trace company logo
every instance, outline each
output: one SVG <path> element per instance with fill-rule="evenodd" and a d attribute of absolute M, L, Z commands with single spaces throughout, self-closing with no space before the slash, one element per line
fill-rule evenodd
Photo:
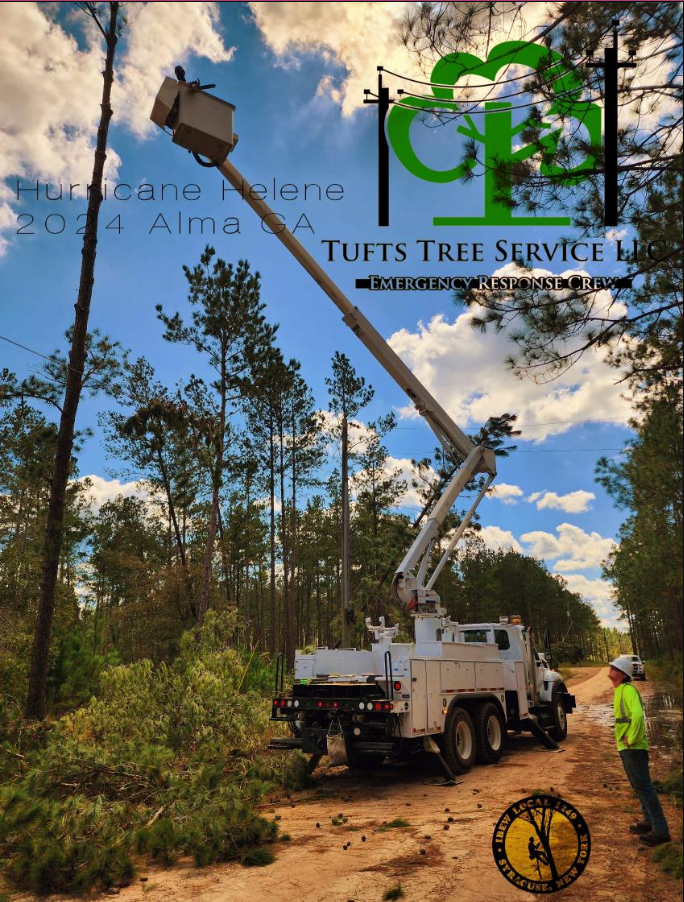
<path fill-rule="evenodd" d="M 496 825 L 493 837 L 493 852 L 495 861 L 502 874 L 519 889 L 532 893 L 550 893 L 566 888 L 579 878 L 588 863 L 590 854 L 590 834 L 586 823 L 575 807 L 562 799 L 544 794 L 525 798 L 511 805 L 503 814 Z"/>
<path fill-rule="evenodd" d="M 580 99 L 584 83 L 558 53 L 538 44 L 512 40 L 495 46 L 484 61 L 466 51 L 450 54 L 436 62 L 431 74 L 432 97 L 402 95 L 387 117 L 387 136 L 397 158 L 410 173 L 423 180 L 445 184 L 470 178 L 478 163 L 474 151 L 464 156 L 464 142 L 454 141 L 454 157 L 463 161 L 445 170 L 434 169 L 420 159 L 412 145 L 411 128 L 416 118 L 428 111 L 456 118 L 458 134 L 468 141 L 484 166 L 484 216 L 439 215 L 432 218 L 435 226 L 482 226 L 571 225 L 571 219 L 566 216 L 516 216 L 512 194 L 515 164 L 537 157 L 541 175 L 560 186 L 577 185 L 596 171 L 596 159 L 589 153 L 582 159 L 560 160 L 562 128 L 554 128 L 550 122 L 535 120 L 532 114 L 514 122 L 513 110 L 531 106 L 522 91 L 515 100 L 488 100 L 483 103 L 458 102 L 454 89 L 461 78 L 477 75 L 493 82 L 512 65 L 529 67 L 552 97 L 546 116 L 562 115 L 587 130 L 585 146 L 594 147 L 601 145 L 601 108 L 592 102 Z M 450 193 L 452 207 L 460 208 L 458 194 Z"/>

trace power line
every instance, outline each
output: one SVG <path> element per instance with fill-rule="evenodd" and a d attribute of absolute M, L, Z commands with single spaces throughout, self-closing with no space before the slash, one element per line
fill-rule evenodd
<path fill-rule="evenodd" d="M 517 448 L 515 453 L 567 453 L 571 454 L 578 453 L 615 452 L 625 453 L 629 449 L 619 448 L 584 448 L 562 449 L 521 449 Z M 432 454 L 435 449 L 427 450 L 406 450 L 401 453 L 408 454 Z"/>
<path fill-rule="evenodd" d="M 444 100 L 445 102 L 462 103 L 467 103 L 480 102 L 489 98 L 469 98 L 448 100 L 445 98 L 440 98 L 434 95 L 416 94 L 399 88 L 396 93 L 420 99 L 433 100 Z M 520 96 L 525 94 L 536 93 L 531 89 L 520 91 L 494 98 L 492 100 L 508 100 L 513 97 Z M 553 99 L 571 95 L 577 95 L 581 90 L 581 86 L 571 90 L 555 93 L 554 91 Z M 590 98 L 594 100 L 601 98 Z"/>
<path fill-rule="evenodd" d="M 411 110 L 415 112 L 431 113 L 437 115 L 464 116 L 472 114 L 479 114 L 483 115 L 504 112 L 519 109 L 526 109 L 536 104 L 534 100 L 523 104 L 516 104 L 508 105 L 502 109 L 479 109 L 472 107 L 467 110 L 462 110 L 445 108 L 437 109 L 431 109 L 403 104 L 398 101 L 394 101 L 392 106 Z M 452 104 L 457 104 L 459 101 L 440 101 L 439 98 L 430 98 L 428 97 L 424 99 L 433 100 L 437 103 Z M 589 98 L 576 102 L 581 103 L 595 102 L 598 98 Z M 486 102 L 493 103 L 497 103 L 506 102 L 504 97 L 503 101 L 495 99 Z M 559 97 L 562 95 L 554 95 Z"/>
<path fill-rule="evenodd" d="M 542 426 L 568 424 L 579 424 L 596 422 L 615 421 L 622 420 L 622 417 L 600 417 L 600 418 L 563 421 L 551 421 L 540 423 L 515 422 L 513 425 L 518 426 Z M 423 426 L 403 427 L 399 426 L 391 431 L 400 430 L 423 430 Z M 486 422 L 479 424 L 473 424 L 473 427 L 481 426 L 485 426 Z M 513 435 L 512 439 L 516 439 Z"/>
<path fill-rule="evenodd" d="M 71 370 L 82 376 L 83 372 L 72 367 L 65 361 L 53 355 L 47 355 L 19 342 L 0 334 L 0 339 L 8 343 L 44 359 L 50 361 L 55 362 L 66 368 Z"/>

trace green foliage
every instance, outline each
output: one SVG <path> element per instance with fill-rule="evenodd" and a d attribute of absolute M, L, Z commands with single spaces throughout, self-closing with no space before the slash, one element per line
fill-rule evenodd
<path fill-rule="evenodd" d="M 573 665 L 579 665 L 584 657 L 584 651 L 580 645 L 569 643 L 558 643 L 553 645 L 553 654 L 555 660 L 569 663 Z"/>
<path fill-rule="evenodd" d="M 402 888 L 401 883 L 396 883 L 385 891 L 382 898 L 385 902 L 389 902 L 389 900 L 395 900 L 400 899 L 404 897 L 404 892 Z"/>
<path fill-rule="evenodd" d="M 397 829 L 404 828 L 410 826 L 409 822 L 406 819 L 398 817 L 384 824 L 379 827 L 377 832 L 386 832 L 392 829 Z"/>
<path fill-rule="evenodd" d="M 635 651 L 643 657 L 681 656 L 683 641 L 681 611 L 684 595 L 682 541 L 682 503 L 684 498 L 681 461 L 683 452 L 682 407 L 678 392 L 673 388 L 640 404 L 643 420 L 634 423 L 638 435 L 628 446 L 619 461 L 599 460 L 598 479 L 619 505 L 630 512 L 620 530 L 619 541 L 604 567 L 604 575 L 613 580 L 616 587 L 616 604 L 630 627 Z"/>
<path fill-rule="evenodd" d="M 280 780 L 285 789 L 292 791 L 297 791 L 305 788 L 311 784 L 311 776 L 308 769 L 308 762 L 303 754 L 297 752 L 286 756 Z"/>
<path fill-rule="evenodd" d="M 101 675 L 104 669 L 120 663 L 120 652 L 114 648 L 107 648 L 96 618 L 92 618 L 89 623 L 82 623 L 67 630 L 58 631 L 54 639 L 55 652 L 48 677 L 48 696 L 51 704 L 62 709 L 72 709 L 86 704 L 97 692 Z"/>
<path fill-rule="evenodd" d="M 599 636 L 600 623 L 592 607 L 577 594 L 569 591 L 562 577 L 550 574 L 542 561 L 522 555 L 512 550 L 493 551 L 486 548 L 478 537 L 468 540 L 458 559 L 458 571 L 441 574 L 436 586 L 453 619 L 462 623 L 497 621 L 500 615 L 520 614 L 523 624 L 535 631 L 536 645 L 542 649 L 544 635 L 547 630 L 556 659 L 563 660 L 558 651 L 571 625 L 588 637 L 582 655 L 586 655 L 593 636 Z"/>
<path fill-rule="evenodd" d="M 263 792 L 273 787 L 278 774 L 260 767 L 254 760 L 267 725 L 269 709 L 265 699 L 240 684 L 245 670 L 241 654 L 228 646 L 235 629 L 235 615 L 209 613 L 201 633 L 184 635 L 177 659 L 170 665 L 143 660 L 130 665 L 109 667 L 101 674 L 101 693 L 84 707 L 57 720 L 41 744 L 29 751 L 15 782 L 0 789 L 0 858 L 7 859 L 6 876 L 12 886 L 39 893 L 76 892 L 125 884 L 133 877 L 135 855 L 145 855 L 169 865 L 180 855 L 191 855 L 198 866 L 240 857 L 245 850 L 276 839 L 277 825 L 255 813 L 254 805 Z"/>
<path fill-rule="evenodd" d="M 265 848 L 255 848 L 250 850 L 241 857 L 241 862 L 244 867 L 262 867 L 274 863 L 275 856 L 272 850 Z"/>
<path fill-rule="evenodd" d="M 672 843 L 668 843 L 657 848 L 651 857 L 654 862 L 656 862 L 661 870 L 680 880 L 684 877 L 684 858 L 681 846 L 678 846 Z"/>
<path fill-rule="evenodd" d="M 667 777 L 663 780 L 654 780 L 653 784 L 657 791 L 663 794 L 668 795 L 681 807 L 684 794 L 683 773 L 681 769 L 674 771 Z"/>

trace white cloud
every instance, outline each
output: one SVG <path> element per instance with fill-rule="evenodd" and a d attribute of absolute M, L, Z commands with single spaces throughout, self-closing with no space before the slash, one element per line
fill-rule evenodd
<path fill-rule="evenodd" d="M 12 176 L 67 181 L 74 175 L 77 182 L 92 173 L 92 151 L 94 144 L 94 129 L 99 113 L 100 90 L 93 87 L 101 84 L 102 52 L 101 43 L 89 33 L 85 49 L 79 49 L 76 40 L 48 17 L 37 3 L 4 4 L 0 12 L 0 81 L 3 93 L 3 114 L 0 123 L 0 178 L 6 179 Z M 115 152 L 110 150 L 107 162 L 108 174 L 114 174 L 120 161 Z"/>
<path fill-rule="evenodd" d="M 0 182 L 7 183 L 0 193 L 0 232 L 15 226 L 16 178 L 25 186 L 37 180 L 53 185 L 77 183 L 83 187 L 91 180 L 96 129 L 99 119 L 104 51 L 102 37 L 82 12 L 76 11 L 69 17 L 70 26 L 82 29 L 86 43 L 81 49 L 75 38 L 50 17 L 55 3 L 4 3 L 0 8 L 0 82 L 3 91 L 2 116 L 0 123 Z M 214 3 L 126 3 L 127 24 L 117 51 L 115 63 L 116 80 L 113 91 L 114 123 L 125 122 L 139 137 L 153 130 L 149 115 L 153 99 L 164 74 L 173 74 L 173 64 L 186 62 L 190 54 L 202 55 L 217 63 L 231 60 L 234 49 L 225 47 L 218 30 L 218 5 Z M 104 174 L 109 179 L 115 179 L 122 160 L 110 140 Z M 0 237 L 0 255 L 7 247 L 7 241 Z"/>
<path fill-rule="evenodd" d="M 175 64 L 186 64 L 192 55 L 202 56 L 215 63 L 229 62 L 233 57 L 236 48 L 225 46 L 220 31 L 219 5 L 215 3 L 193 2 L 158 2 L 130 4 L 126 7 L 128 37 L 119 80 L 119 95 L 124 101 L 122 115 L 134 132 L 140 136 L 153 133 L 156 129 L 149 117 L 153 101 L 159 86 L 166 75 L 172 75 Z M 190 70 L 187 74 L 188 80 L 193 77 Z"/>
<path fill-rule="evenodd" d="M 612 627 L 623 625 L 619 619 L 619 613 L 613 604 L 614 588 L 611 582 L 598 578 L 590 579 L 581 574 L 567 574 L 564 578 L 570 591 L 575 592 L 592 605 L 600 619 L 603 626 Z"/>
<path fill-rule="evenodd" d="M 591 501 L 595 500 L 595 494 L 584 490 L 578 490 L 562 495 L 550 491 L 536 492 L 531 494 L 526 500 L 531 503 L 536 503 L 537 510 L 548 509 L 557 509 L 562 510 L 568 513 L 578 513 L 585 512 L 591 509 Z"/>
<path fill-rule="evenodd" d="M 271 2 L 254 2 L 249 4 L 256 23 L 266 43 L 284 65 L 294 65 L 300 56 L 317 53 L 327 62 L 344 66 L 346 74 L 324 76 L 315 89 L 317 96 L 328 95 L 334 103 L 341 105 L 344 115 L 349 115 L 362 105 L 364 88 L 373 88 L 377 75 L 377 66 L 381 64 L 396 71 L 404 71 L 407 66 L 408 52 L 398 42 L 395 34 L 397 25 L 409 4 L 401 2 L 354 3 L 350 2 L 303 2 L 293 3 Z"/>
<path fill-rule="evenodd" d="M 606 419 L 627 424 L 631 414 L 629 402 L 622 397 L 620 386 L 616 384 L 619 374 L 605 362 L 605 351 L 589 351 L 571 368 L 548 384 L 539 384 L 528 378 L 517 378 L 504 362 L 512 349 L 505 331 L 488 330 L 485 334 L 475 335 L 471 323 L 480 308 L 472 307 L 451 322 L 441 313 L 427 323 L 419 322 L 415 332 L 403 328 L 388 337 L 389 344 L 410 367 L 420 380 L 461 426 L 479 425 L 491 416 L 509 412 L 519 414 L 523 440 L 541 442 L 549 436 L 566 432 L 577 421 Z M 609 292 L 601 292 L 596 304 L 603 307 L 611 302 Z M 401 408 L 401 416 L 418 417 L 412 406 Z M 505 266 L 494 274 L 510 274 L 511 267 Z M 454 378 L 454 371 L 467 374 L 467 378 Z M 616 305 L 615 316 L 623 310 Z"/>
<path fill-rule="evenodd" d="M 478 538 L 482 540 L 487 548 L 494 551 L 501 550 L 512 550 L 518 552 L 522 552 L 522 548 L 511 531 L 502 529 L 495 525 L 489 525 L 481 528 L 476 534 Z"/>
<path fill-rule="evenodd" d="M 524 495 L 523 491 L 519 486 L 503 483 L 492 484 L 485 497 L 497 499 L 508 505 L 516 504 L 518 499 Z"/>
<path fill-rule="evenodd" d="M 145 487 L 141 482 L 133 481 L 124 483 L 117 479 L 107 479 L 96 474 L 81 477 L 80 482 L 89 481 L 88 495 L 90 503 L 94 513 L 98 513 L 102 505 L 113 500 L 118 496 L 147 498 L 148 493 Z"/>
<path fill-rule="evenodd" d="M 519 539 L 528 547 L 525 552 L 542 559 L 555 561 L 553 568 L 556 572 L 562 573 L 599 567 L 614 547 L 614 541 L 595 532 L 588 533 L 576 526 L 564 522 L 556 528 L 557 535 L 543 531 L 533 531 L 523 534 Z"/>
<path fill-rule="evenodd" d="M 377 74 L 377 66 L 423 80 L 427 76 L 419 67 L 417 58 L 403 46 L 397 35 L 397 28 L 407 9 L 415 4 L 404 2 L 380 2 L 366 3 L 344 2 L 305 2 L 293 3 L 271 2 L 250 2 L 250 7 L 265 42 L 284 66 L 297 65 L 300 57 L 316 53 L 329 63 L 344 67 L 345 74 L 325 75 L 316 88 L 316 95 L 327 94 L 333 102 L 341 106 L 344 115 L 348 116 L 362 106 L 364 89 L 373 87 Z M 496 17 L 491 35 L 483 28 L 480 46 L 468 47 L 468 51 L 485 54 L 487 41 L 510 40 L 530 36 L 534 27 L 544 16 L 544 4 L 528 4 L 525 21 L 512 7 Z M 468 76 L 459 83 L 464 98 L 468 98 L 467 88 L 485 86 L 491 90 L 491 81 L 477 76 Z M 523 67 L 512 66 L 508 70 L 509 75 Z"/>

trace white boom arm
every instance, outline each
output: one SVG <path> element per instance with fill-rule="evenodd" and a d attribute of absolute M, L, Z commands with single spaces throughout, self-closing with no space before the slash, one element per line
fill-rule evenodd
<path fill-rule="evenodd" d="M 443 409 L 361 312 L 347 297 L 286 226 L 279 221 L 279 228 L 271 231 L 320 286 L 342 313 L 343 320 L 412 401 L 447 452 L 461 458 L 463 462 L 438 500 L 426 522 L 395 573 L 392 590 L 398 601 L 417 613 L 442 614 L 438 597 L 432 587 L 436 578 L 469 522 L 480 500 L 496 475 L 495 452 L 480 446 L 476 446 Z M 177 82 L 167 77 L 157 97 L 151 117 L 160 127 L 171 127 L 174 132 L 173 141 L 196 153 L 210 153 L 215 147 L 216 159 L 225 158 L 218 166 L 219 171 L 263 222 L 276 222 L 276 215 L 226 157 L 238 140 L 232 133 L 232 106 L 203 92 L 200 86 Z M 462 489 L 476 473 L 488 473 L 486 484 L 473 504 L 427 585 L 423 588 L 434 542 L 440 527 Z"/>
<path fill-rule="evenodd" d="M 475 474 L 483 472 L 489 475 L 486 485 L 459 527 L 459 539 L 467 526 L 477 505 L 496 475 L 494 451 L 476 445 L 454 422 L 362 313 L 347 297 L 286 226 L 280 222 L 280 227 L 273 233 L 321 287 L 343 314 L 343 320 L 412 401 L 447 451 L 460 457 L 464 461 L 435 505 L 425 524 L 402 561 L 393 581 L 393 593 L 398 600 L 412 609 L 425 609 L 426 604 L 437 614 L 438 599 L 432 589 L 434 578 L 430 581 L 429 590 L 423 590 L 423 584 L 430 558 L 432 547 L 440 527 L 462 489 Z M 274 222 L 274 215 L 267 203 L 251 190 L 251 186 L 228 159 L 217 168 L 263 221 Z M 419 563 L 420 568 L 416 577 L 412 573 Z M 439 565 L 440 571 L 446 562 L 444 557 Z M 450 554 L 457 542 L 451 542 Z"/>

